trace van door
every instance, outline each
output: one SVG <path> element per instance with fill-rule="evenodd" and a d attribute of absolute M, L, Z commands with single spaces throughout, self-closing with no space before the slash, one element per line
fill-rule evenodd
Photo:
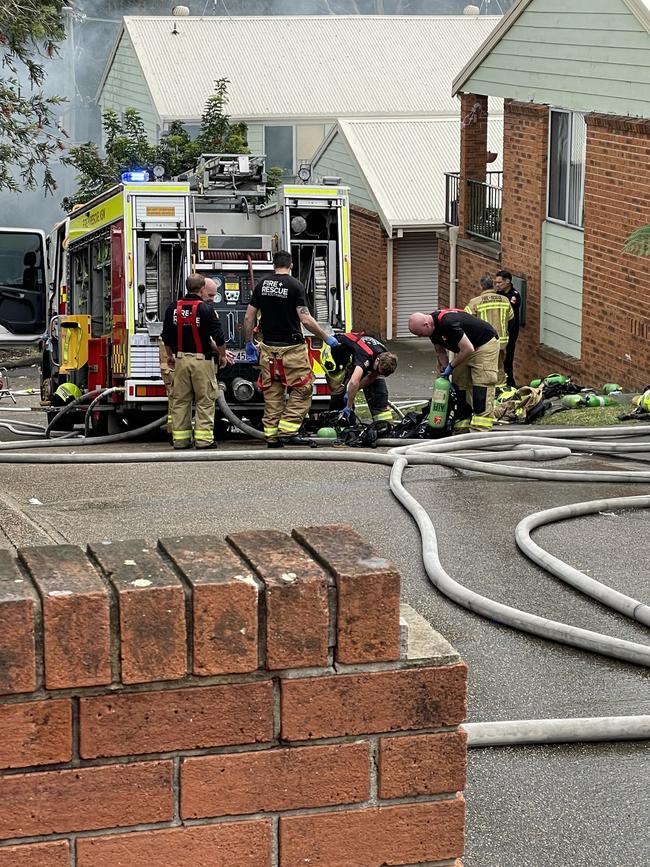
<path fill-rule="evenodd" d="M 40 338 L 45 328 L 46 287 L 45 264 L 45 236 L 41 231 L 9 228 L 0 228 L 0 344 L 16 345 L 34 342 Z"/>

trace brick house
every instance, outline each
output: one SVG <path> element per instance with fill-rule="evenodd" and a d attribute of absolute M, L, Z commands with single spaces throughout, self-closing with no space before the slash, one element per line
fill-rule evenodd
<path fill-rule="evenodd" d="M 623 244 L 632 231 L 650 220 L 650 0 L 579 0 L 570 5 L 550 0 L 519 0 L 454 81 L 454 92 L 461 95 L 461 150 L 457 192 L 449 195 L 450 201 L 457 201 L 457 230 L 451 227 L 440 241 L 440 302 L 462 306 L 475 291 L 480 274 L 504 268 L 514 273 L 526 296 L 525 323 L 520 336 L 514 368 L 521 383 L 536 375 L 560 371 L 588 386 L 614 380 L 634 390 L 650 381 L 650 263 L 644 258 L 623 252 Z M 504 98 L 503 183 L 490 183 L 486 176 L 488 97 Z"/>

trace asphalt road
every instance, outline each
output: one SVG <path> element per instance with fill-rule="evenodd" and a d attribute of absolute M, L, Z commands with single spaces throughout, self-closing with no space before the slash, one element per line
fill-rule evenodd
<path fill-rule="evenodd" d="M 205 532 L 220 534 L 251 528 L 287 529 L 314 523 L 349 523 L 369 538 L 382 554 L 393 559 L 403 574 L 403 598 L 424 615 L 461 653 L 470 670 L 469 719 L 480 720 L 650 713 L 650 685 L 648 671 L 529 637 L 477 617 L 445 600 L 430 585 L 420 562 L 418 531 L 388 490 L 386 469 L 374 466 L 282 463 L 188 465 L 0 466 L 0 547 L 141 537 L 152 543 L 159 535 Z M 470 752 L 465 867 L 595 867 L 646 867 L 650 860 L 647 824 L 650 811 L 650 754 L 645 743 L 611 745 L 498 748 Z M 608 496 L 649 493 L 650 486 L 492 480 L 432 467 L 407 470 L 406 485 L 428 510 L 438 531 L 442 562 L 452 576 L 487 596 L 569 623 L 648 643 L 648 630 L 588 600 L 528 563 L 516 550 L 512 531 L 518 520 L 537 509 Z M 649 515 L 638 512 L 585 518 L 543 529 L 536 537 L 542 545 L 579 568 L 648 603 L 650 599 Z M 569 459 L 573 466 L 605 467 L 604 461 Z M 144 443 L 132 447 L 144 451 L 166 445 Z M 14 388 L 24 384 L 16 373 Z"/>

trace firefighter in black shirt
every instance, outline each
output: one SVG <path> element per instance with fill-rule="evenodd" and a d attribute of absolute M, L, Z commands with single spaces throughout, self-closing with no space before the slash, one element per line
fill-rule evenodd
<path fill-rule="evenodd" d="M 505 296 L 510 302 L 514 315 L 508 324 L 508 340 L 505 352 L 504 366 L 508 387 L 517 388 L 514 376 L 513 368 L 515 349 L 519 333 L 522 298 L 518 290 L 512 286 L 512 274 L 505 270 L 496 271 L 495 282 L 495 288 L 498 293 Z"/>
<path fill-rule="evenodd" d="M 332 395 L 330 406 L 332 410 L 340 409 L 346 418 L 353 411 L 356 394 L 362 389 L 374 421 L 392 421 L 392 413 L 389 408 L 388 393 L 385 377 L 393 373 L 397 366 L 397 356 L 387 350 L 383 344 L 370 336 L 353 333 L 335 333 L 340 345 L 329 351 L 323 350 L 321 358 Z"/>
<path fill-rule="evenodd" d="M 428 336 L 434 346 L 444 377 L 453 377 L 453 382 L 464 395 L 465 401 L 471 409 L 471 417 L 455 425 L 455 430 L 469 429 L 482 432 L 491 430 L 493 425 L 493 407 L 495 388 L 498 378 L 499 341 L 497 331 L 488 323 L 459 309 L 441 309 L 430 314 L 414 313 L 409 319 L 409 329 L 415 336 Z M 449 351 L 456 353 L 452 363 L 449 359 Z"/>
<path fill-rule="evenodd" d="M 302 326 L 332 347 L 339 345 L 335 337 L 327 335 L 308 311 L 303 283 L 291 276 L 292 262 L 291 253 L 279 250 L 273 257 L 274 275 L 259 281 L 253 292 L 244 319 L 244 336 L 246 343 L 246 361 L 256 361 L 257 349 L 252 340 L 256 318 L 259 310 L 262 339 L 260 346 L 260 377 L 264 398 L 263 428 L 268 447 L 273 448 L 281 447 L 288 443 L 300 444 L 298 434 L 304 418 L 311 407 L 313 372 L 303 333 Z"/>
<path fill-rule="evenodd" d="M 204 287 L 205 279 L 201 274 L 191 274 L 186 281 L 187 293 L 184 298 L 170 304 L 165 312 L 162 339 L 166 348 L 168 365 L 174 371 L 172 421 L 172 441 L 175 449 L 189 448 L 192 444 L 192 402 L 196 406 L 194 436 L 194 442 L 197 448 L 206 448 L 214 445 L 214 412 L 217 393 L 217 382 L 211 340 L 216 344 L 219 368 L 226 364 L 225 338 L 219 319 L 212 305 L 201 300 L 200 293 Z"/>

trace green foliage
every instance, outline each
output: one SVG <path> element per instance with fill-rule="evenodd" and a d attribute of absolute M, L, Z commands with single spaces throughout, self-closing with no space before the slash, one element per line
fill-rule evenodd
<path fill-rule="evenodd" d="M 639 256 L 650 256 L 650 225 L 646 225 L 635 230 L 626 240 L 623 247 L 624 252 Z"/>
<path fill-rule="evenodd" d="M 91 142 L 71 148 L 66 162 L 78 169 L 78 188 L 75 194 L 63 200 L 63 208 L 69 212 L 77 204 L 85 202 L 119 182 L 122 173 L 135 168 L 147 168 L 150 172 L 155 164 L 164 164 L 166 177 L 173 177 L 193 168 L 198 157 L 203 153 L 249 153 L 247 145 L 247 126 L 243 123 L 231 124 L 226 111 L 228 79 L 220 79 L 215 84 L 215 93 L 207 100 L 198 137 L 193 141 L 181 121 L 173 121 L 168 132 L 156 146 L 148 142 L 143 120 L 136 109 L 128 108 L 121 120 L 112 108 L 103 113 L 103 125 L 106 141 L 105 156 L 101 155 L 97 146 Z"/>
<path fill-rule="evenodd" d="M 58 97 L 47 97 L 42 90 L 46 72 L 44 62 L 56 55 L 59 43 L 64 39 L 63 9 L 68 5 L 68 0 L 0 0 L 0 68 L 10 74 L 0 76 L 0 190 L 19 191 L 23 189 L 34 189 L 38 184 L 37 175 L 41 169 L 43 173 L 42 184 L 46 192 L 54 191 L 56 184 L 49 165 L 63 148 L 60 131 L 55 126 L 54 109 L 62 100 Z M 24 78 L 30 86 L 25 87 Z"/>
<path fill-rule="evenodd" d="M 268 192 L 267 199 L 271 197 L 279 185 L 283 183 L 284 179 L 284 173 L 282 168 L 276 166 L 270 168 L 267 172 L 267 188 Z"/>

